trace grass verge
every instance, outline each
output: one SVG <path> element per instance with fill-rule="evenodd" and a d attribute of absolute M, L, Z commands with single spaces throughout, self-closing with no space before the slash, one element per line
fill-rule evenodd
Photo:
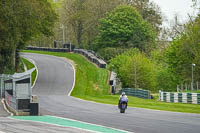
<path fill-rule="evenodd" d="M 33 63 L 32 63 L 28 60 L 24 58 L 21 57 L 22 62 L 23 61 L 27 68 L 27 70 L 29 70 L 35 67 Z M 32 73 L 32 78 L 31 76 L 32 80 L 32 86 L 36 78 L 37 72 L 35 69 Z"/>
<path fill-rule="evenodd" d="M 105 69 L 101 69 L 96 67 L 91 63 L 90 63 L 82 56 L 77 54 L 71 53 L 60 53 L 54 52 L 34 51 L 30 51 L 26 50 L 25 52 L 35 53 L 42 54 L 55 55 L 53 56 L 64 57 L 73 60 L 76 65 L 75 64 L 76 72 L 76 80 L 75 87 L 71 95 L 82 99 L 89 100 L 102 103 L 117 105 L 119 95 L 110 95 L 109 92 L 109 87 L 107 84 L 108 75 L 108 71 Z M 158 96 L 154 99 L 148 100 L 129 96 L 129 104 L 127 104 L 131 107 L 135 107 L 151 109 L 160 110 L 179 112 L 192 113 L 200 113 L 200 105 L 189 104 L 175 103 L 169 103 L 157 101 L 158 97 Z"/>

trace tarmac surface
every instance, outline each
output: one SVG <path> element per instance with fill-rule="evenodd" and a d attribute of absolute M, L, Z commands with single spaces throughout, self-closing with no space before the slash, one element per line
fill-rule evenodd
<path fill-rule="evenodd" d="M 83 129 L 77 129 L 69 127 L 59 126 L 52 125 L 43 123 L 28 121 L 23 121 L 15 120 L 10 118 L 4 117 L 0 117 L 0 133 L 90 133 L 92 132 L 81 130 Z"/>
<path fill-rule="evenodd" d="M 9 112 L 8 114 L 6 110 L 5 110 L 1 100 L 2 100 L 0 97 L 0 117 L 5 117 L 9 116 Z"/>
<path fill-rule="evenodd" d="M 37 94 L 40 106 L 40 114 L 45 115 L 58 116 L 64 118 L 68 118 L 85 122 L 100 125 L 117 129 L 126 130 L 130 132 L 141 133 L 200 133 L 200 115 L 198 114 L 181 113 L 164 111 L 160 111 L 144 109 L 136 108 L 128 108 L 125 114 L 120 114 L 117 106 L 103 104 L 86 101 L 74 98 L 68 95 L 73 85 L 74 79 L 74 72 L 72 67 L 70 63 L 63 59 L 52 56 L 26 53 L 22 55 L 30 59 L 34 60 L 37 66 L 39 73 L 37 81 L 33 90 L 33 94 Z M 45 127 L 41 126 L 34 126 L 40 129 L 45 132 Z M 0 123 L 1 126 L 1 120 Z"/>

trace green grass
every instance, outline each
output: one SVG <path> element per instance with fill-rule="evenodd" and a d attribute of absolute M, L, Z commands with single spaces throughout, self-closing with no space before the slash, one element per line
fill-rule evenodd
<path fill-rule="evenodd" d="M 29 70 L 35 67 L 34 64 L 31 63 L 31 62 L 24 58 L 21 58 L 22 62 L 23 61 L 27 68 L 27 70 Z M 36 78 L 37 72 L 35 69 L 32 73 L 32 86 Z"/>
<path fill-rule="evenodd" d="M 192 90 L 194 91 L 190 90 L 185 90 L 182 92 L 194 93 L 200 93 L 200 90 Z"/>
<path fill-rule="evenodd" d="M 86 60 L 85 59 L 83 56 L 77 54 L 71 53 L 50 52 L 39 51 L 22 51 L 25 52 L 29 52 L 43 54 L 47 54 L 56 56 L 61 57 L 65 57 L 74 61 L 76 70 L 76 82 L 75 87 L 71 95 L 74 96 L 81 98 L 85 97 L 86 95 L 93 96 L 109 95 L 109 85 L 107 85 L 108 76 L 108 72 L 106 69 L 102 69 L 98 68 L 93 64 L 92 64 Z"/>
<path fill-rule="evenodd" d="M 119 95 L 110 95 L 109 92 L 109 87 L 107 84 L 108 75 L 108 71 L 105 69 L 101 69 L 96 67 L 92 64 L 87 61 L 83 56 L 77 54 L 71 53 L 60 53 L 54 52 L 34 51 L 26 51 L 28 50 L 22 52 L 28 52 L 35 53 L 52 55 L 61 57 L 65 57 L 69 59 L 73 60 L 76 65 L 76 80 L 75 87 L 72 93 L 72 96 L 87 100 L 103 103 L 117 105 Z M 129 101 L 128 107 L 135 107 L 151 109 L 159 110 L 172 111 L 178 112 L 193 113 L 200 113 L 200 105 L 189 104 L 175 103 L 171 103 L 161 102 L 157 100 L 158 98 L 158 94 L 154 95 L 155 99 L 148 100 L 129 96 L 128 95 Z"/>

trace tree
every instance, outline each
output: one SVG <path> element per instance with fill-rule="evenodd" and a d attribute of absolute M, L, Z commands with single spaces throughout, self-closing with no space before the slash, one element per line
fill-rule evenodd
<path fill-rule="evenodd" d="M 200 56 L 200 38 L 199 40 L 200 32 L 199 34 L 200 26 L 200 16 L 198 16 L 194 21 L 187 24 L 186 27 L 185 32 L 181 34 L 182 35 L 175 39 L 174 39 L 170 47 L 168 47 L 166 52 L 167 62 L 169 66 L 170 70 L 175 76 L 176 81 L 175 79 L 176 84 L 190 83 L 191 81 L 191 68 L 193 63 L 196 64 L 194 72 L 195 77 L 194 75 L 196 81 L 200 79 L 200 62 L 199 64 Z"/>
<path fill-rule="evenodd" d="M 153 27 L 153 28 L 156 32 L 158 37 L 159 33 L 160 34 L 162 22 L 163 20 L 161 12 L 160 7 L 153 2 L 154 1 L 144 0 L 125 0 L 125 3 L 130 5 L 136 8 L 136 9 L 140 14 L 143 18 L 145 20 L 150 23 Z"/>
<path fill-rule="evenodd" d="M 91 45 L 95 38 L 98 33 L 98 31 L 99 19 L 104 17 L 106 13 L 112 10 L 118 5 L 120 4 L 120 0 L 66 0 L 62 2 L 62 7 L 60 10 L 60 22 L 65 25 L 66 29 L 66 35 L 67 41 L 70 41 L 77 45 L 77 46 L 82 48 L 85 47 L 85 48 L 92 47 Z"/>
<path fill-rule="evenodd" d="M 54 24 L 57 19 L 57 15 L 52 7 L 51 3 L 48 2 L 51 0 L 22 0 L 19 2 L 16 0 L 0 0 L 0 7 L 2 7 L 0 10 L 1 15 L 0 24 L 1 24 L 0 28 L 0 32 L 2 36 L 0 38 L 0 51 L 1 55 L 0 62 L 0 73 L 2 73 L 7 69 L 11 69 L 14 67 L 18 70 L 19 54 L 19 50 L 25 47 L 26 44 L 33 38 L 42 35 L 42 34 L 48 36 L 52 35 L 52 28 Z"/>
<path fill-rule="evenodd" d="M 166 50 L 164 49 L 156 49 L 151 52 L 151 56 L 150 57 L 153 64 L 155 64 L 156 68 L 155 74 L 156 80 L 156 88 L 159 88 L 159 90 L 168 91 L 176 91 L 176 89 L 177 85 L 175 81 L 175 76 L 177 75 L 175 75 L 170 71 L 169 66 L 166 62 Z"/>
<path fill-rule="evenodd" d="M 142 16 L 136 11 L 136 9 L 130 6 L 118 6 L 118 7 L 108 14 L 107 17 L 100 20 L 99 34 L 97 38 L 97 47 L 95 48 L 115 47 L 120 47 L 124 48 L 133 47 L 139 48 L 142 51 L 147 51 L 151 44 L 151 46 L 155 44 L 155 33 L 154 33 L 150 24 L 143 20 Z"/>
<path fill-rule="evenodd" d="M 123 54 L 111 59 L 109 66 L 110 69 L 116 72 L 118 76 L 122 82 L 123 83 L 123 87 L 140 88 L 141 88 L 153 91 L 155 92 L 156 82 L 155 72 L 156 68 L 154 64 L 152 63 L 150 59 L 149 59 L 137 49 L 131 49 Z"/>

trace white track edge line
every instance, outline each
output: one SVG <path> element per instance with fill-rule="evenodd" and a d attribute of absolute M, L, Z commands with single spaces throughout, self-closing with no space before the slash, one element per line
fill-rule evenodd
<path fill-rule="evenodd" d="M 23 55 L 21 56 L 31 62 L 34 66 L 35 67 L 37 74 L 36 72 L 36 77 L 34 82 L 32 86 L 30 87 L 33 88 L 34 87 L 38 78 L 38 69 L 36 64 L 35 61 L 29 58 L 25 57 Z"/>
<path fill-rule="evenodd" d="M 67 62 L 72 66 L 74 73 L 73 71 L 74 75 L 74 81 L 71 89 L 69 93 L 68 92 L 68 96 L 71 96 L 71 94 L 75 86 L 75 80 L 76 82 L 75 77 L 76 71 L 74 66 L 71 62 Z M 68 59 L 68 58 L 67 57 L 67 59 Z"/>
<path fill-rule="evenodd" d="M 123 132 L 129 133 L 133 133 L 135 132 L 131 132 L 124 130 L 119 129 L 106 126 L 95 124 L 90 123 L 86 122 L 73 119 L 60 117 L 57 116 L 45 115 L 46 116 L 54 117 L 62 119 L 74 121 L 86 124 L 93 125 L 105 128 L 107 128 L 120 131 Z"/>
<path fill-rule="evenodd" d="M 87 102 L 100 104 L 113 106 L 117 106 L 117 105 L 102 103 L 93 101 L 82 99 L 77 97 L 71 96 L 71 92 L 73 91 L 75 84 L 75 76 L 74 77 L 74 81 L 72 89 L 68 95 L 69 96 L 72 98 L 82 101 L 86 101 Z M 130 108 L 143 109 L 148 110 L 161 112 L 164 111 L 164 112 L 167 111 L 165 112 L 179 113 L 185 113 L 183 112 L 177 112 L 162 110 L 157 110 L 145 108 L 133 107 L 128 107 Z M 52 56 L 58 58 L 64 58 L 69 59 L 66 57 L 62 57 L 51 55 L 46 54 L 34 53 L 29 53 L 32 54 L 37 54 L 47 56 Z M 73 70 L 74 68 L 74 66 L 69 62 L 67 62 L 73 66 Z M 36 70 L 38 70 L 36 64 L 35 67 L 36 65 Z M 75 71 L 74 70 L 74 75 L 75 75 Z M 36 78 L 35 82 L 37 80 Z M 193 114 L 195 113 L 191 113 L 191 114 Z M 37 74 L 38 76 L 38 71 Z M 189 114 L 190 114 L 190 113 L 186 113 Z"/>
<path fill-rule="evenodd" d="M 2 99 L 1 101 L 4 107 L 4 108 L 8 114 L 9 113 L 12 117 L 13 115 L 13 113 L 8 110 L 5 104 L 7 104 L 2 101 L 6 99 Z M 5 100 L 5 102 L 6 102 L 6 101 Z"/>
<path fill-rule="evenodd" d="M 74 88 L 75 84 L 75 70 L 74 65 L 70 62 L 65 61 L 71 65 L 74 71 L 74 80 L 73 85 L 71 90 L 68 94 L 68 96 L 72 97 L 73 98 L 76 99 L 78 99 L 82 101 L 86 101 L 94 103 L 102 104 L 104 103 L 93 102 L 95 101 L 84 100 L 79 98 L 73 97 L 71 96 L 71 94 Z M 85 122 L 72 119 L 66 118 L 66 119 L 80 122 L 93 125 L 99 126 L 112 129 L 125 132 L 128 133 L 133 133 L 135 132 L 130 132 L 123 130 L 113 128 L 100 125 L 94 124 L 89 123 Z M 52 55 L 46 55 L 49 56 L 53 56 L 57 58 L 61 58 L 60 57 Z M 65 119 L 65 118 L 54 116 L 52 117 L 55 117 Z M 105 104 L 108 105 L 112 105 L 110 104 Z M 117 105 L 113 105 L 111 106 L 115 106 Z M 42 55 L 44 55 L 43 53 Z M 65 56 L 64 58 L 66 58 Z"/>
<path fill-rule="evenodd" d="M 31 122 L 44 124 L 57 126 L 62 127 L 67 127 L 77 129 L 91 132 L 96 133 L 101 133 L 103 132 L 99 132 L 85 129 L 71 126 L 65 126 L 57 124 L 55 124 L 44 122 L 37 121 L 29 120 L 25 120 L 17 119 L 10 117 L 7 118 L 19 121 L 26 121 Z M 1 132 L 0 131 L 0 133 L 1 133 Z"/>

